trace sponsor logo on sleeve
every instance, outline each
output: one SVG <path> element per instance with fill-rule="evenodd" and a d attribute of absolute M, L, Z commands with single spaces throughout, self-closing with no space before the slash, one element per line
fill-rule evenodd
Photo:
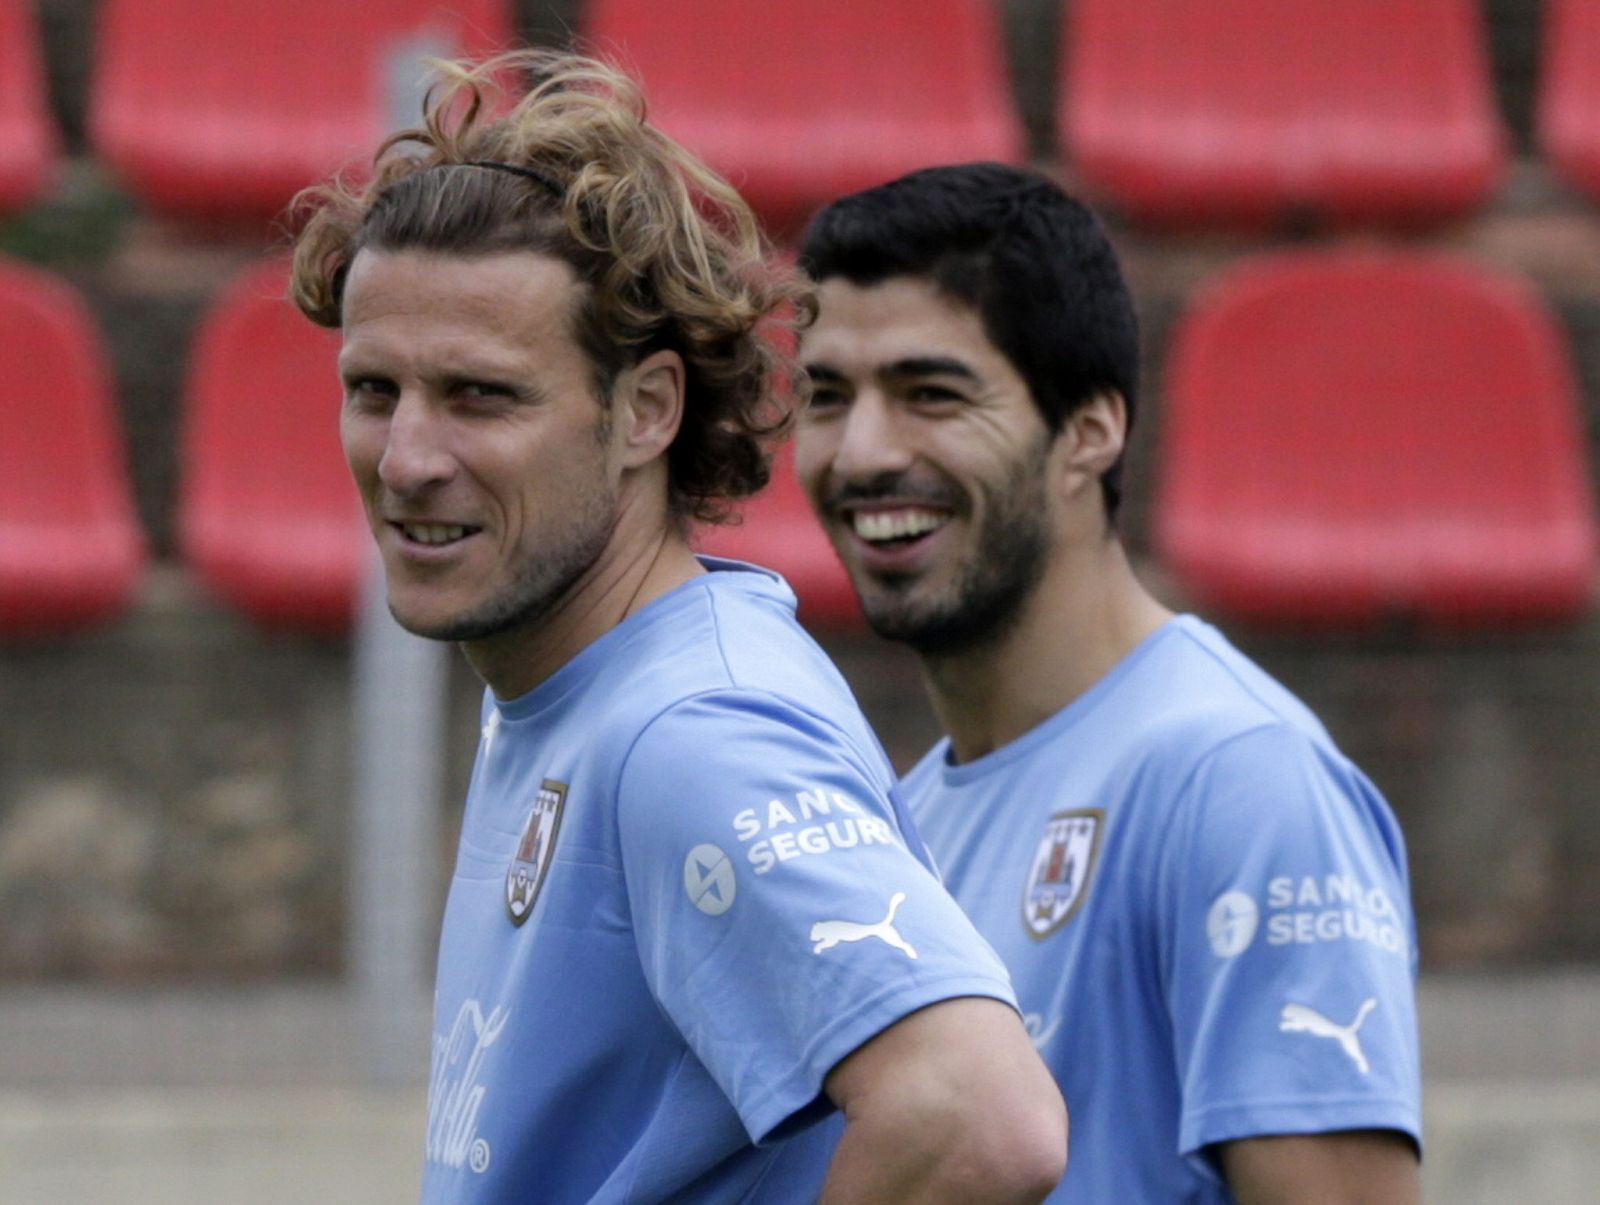
<path fill-rule="evenodd" d="M 1251 897 L 1239 891 L 1230 891 L 1217 898 L 1209 911 L 1207 919 L 1207 935 L 1214 952 L 1220 958 L 1231 958 L 1244 951 L 1253 941 L 1259 922 L 1259 908 Z"/>
<path fill-rule="evenodd" d="M 685 859 L 684 870 L 684 884 L 687 895 L 696 908 L 710 916 L 720 916 L 731 908 L 736 896 L 737 882 L 733 865 L 727 854 L 718 845 L 703 843 L 694 847 Z"/>
<path fill-rule="evenodd" d="M 811 927 L 810 940 L 814 943 L 812 952 L 819 955 L 840 944 L 857 942 L 870 938 L 875 938 L 906 954 L 912 961 L 918 958 L 917 951 L 900 934 L 894 926 L 895 915 L 906 898 L 905 892 L 896 892 L 890 899 L 886 916 L 880 921 L 867 923 L 848 920 L 830 920 L 817 922 Z"/>
<path fill-rule="evenodd" d="M 886 819 L 873 815 L 844 793 L 819 789 L 798 791 L 789 799 L 772 798 L 762 805 L 741 810 L 732 819 L 733 833 L 755 875 L 765 875 L 781 864 L 802 857 L 827 855 L 837 851 L 876 844 L 899 845 L 899 835 Z"/>
<path fill-rule="evenodd" d="M 508 913 L 514 925 L 521 926 L 531 914 L 551 864 L 567 792 L 567 784 L 547 779 L 542 784 L 528 815 L 506 878 L 505 895 Z"/>
<path fill-rule="evenodd" d="M 1391 896 L 1381 887 L 1367 887 L 1353 875 L 1271 877 L 1261 899 L 1235 887 L 1216 899 L 1207 915 L 1207 936 L 1217 957 L 1229 958 L 1241 954 L 1262 934 L 1267 947 L 1280 947 L 1352 941 L 1368 943 L 1393 954 L 1408 958 L 1409 943 L 1406 928 Z"/>
<path fill-rule="evenodd" d="M 1063 811 L 1053 815 L 1035 849 L 1024 891 L 1023 918 L 1026 928 L 1035 939 L 1044 939 L 1066 924 L 1080 909 L 1087 895 L 1098 861 L 1104 825 L 1104 810 L 1091 808 Z"/>
<path fill-rule="evenodd" d="M 1370 1066 L 1359 1039 L 1359 1030 L 1378 1003 L 1377 999 L 1369 997 L 1360 1006 L 1353 1020 L 1345 1025 L 1339 1025 L 1311 1007 L 1296 1003 L 1286 1003 L 1281 1014 L 1279 1028 L 1281 1032 L 1302 1033 L 1335 1041 L 1352 1060 L 1362 1075 L 1370 1074 Z"/>

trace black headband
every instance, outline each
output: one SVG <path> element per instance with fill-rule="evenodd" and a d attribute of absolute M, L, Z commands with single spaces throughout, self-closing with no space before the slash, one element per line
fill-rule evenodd
<path fill-rule="evenodd" d="M 555 177 L 541 170 L 499 161 L 472 161 L 466 165 L 506 172 L 526 178 L 540 185 L 557 200 L 565 200 L 566 189 Z"/>

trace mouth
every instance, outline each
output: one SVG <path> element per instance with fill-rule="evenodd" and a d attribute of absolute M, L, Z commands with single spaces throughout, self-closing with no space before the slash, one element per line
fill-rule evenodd
<path fill-rule="evenodd" d="M 917 543 L 945 526 L 951 519 L 950 513 L 915 506 L 879 510 L 857 510 L 846 516 L 850 528 L 859 539 L 876 548 L 901 548 Z"/>
<path fill-rule="evenodd" d="M 916 572 L 923 567 L 941 533 L 954 519 L 953 511 L 914 503 L 888 504 L 879 503 L 867 508 L 862 506 L 846 507 L 838 514 L 841 524 L 853 538 L 854 558 L 863 570 L 876 574 L 901 575 Z"/>
<path fill-rule="evenodd" d="M 400 535 L 405 543 L 427 548 L 444 548 L 460 543 L 478 533 L 482 529 L 474 526 L 448 523 L 391 521 L 388 525 Z"/>

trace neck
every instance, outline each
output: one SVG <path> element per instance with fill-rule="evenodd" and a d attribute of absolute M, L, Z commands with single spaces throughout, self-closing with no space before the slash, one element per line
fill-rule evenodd
<path fill-rule="evenodd" d="M 1134 575 L 1118 538 L 1106 535 L 1079 544 L 1060 547 L 1013 623 L 988 643 L 956 653 L 923 656 L 924 676 L 937 717 L 951 738 L 955 760 L 965 763 L 1008 744 L 1061 710 L 1102 679 L 1173 614 L 1152 597 Z"/>
<path fill-rule="evenodd" d="M 648 604 L 704 572 L 680 529 L 661 511 L 654 522 L 638 522 L 625 503 L 611 539 L 598 559 L 555 603 L 528 626 L 462 645 L 469 662 L 499 699 L 514 699 L 536 688 L 595 641 Z"/>

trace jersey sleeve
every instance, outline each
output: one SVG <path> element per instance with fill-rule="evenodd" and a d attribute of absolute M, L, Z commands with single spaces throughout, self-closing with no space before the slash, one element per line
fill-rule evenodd
<path fill-rule="evenodd" d="M 647 726 L 626 759 L 619 784 L 619 831 L 633 925 L 645 976 L 660 1005 L 733 1104 L 752 1139 L 759 1142 L 788 1120 L 809 1118 L 820 1101 L 824 1077 L 846 1055 L 907 1014 L 938 1001 L 963 996 L 989 996 L 1015 1005 L 1005 969 L 928 869 L 908 848 L 891 797 L 890 775 L 827 722 L 781 700 L 743 692 L 718 693 L 681 702 Z"/>
<path fill-rule="evenodd" d="M 1359 771 L 1290 726 L 1266 726 L 1233 738 L 1207 756 L 1191 775 L 1184 792 L 1189 827 L 1170 846 L 1158 930 L 1164 939 L 1163 970 L 1182 1088 L 1180 1151 L 1198 1161 L 1211 1144 L 1259 1135 L 1379 1128 L 1400 1130 L 1420 1142 L 1420 1068 L 1415 1009 L 1415 938 L 1401 835 L 1386 804 Z"/>

